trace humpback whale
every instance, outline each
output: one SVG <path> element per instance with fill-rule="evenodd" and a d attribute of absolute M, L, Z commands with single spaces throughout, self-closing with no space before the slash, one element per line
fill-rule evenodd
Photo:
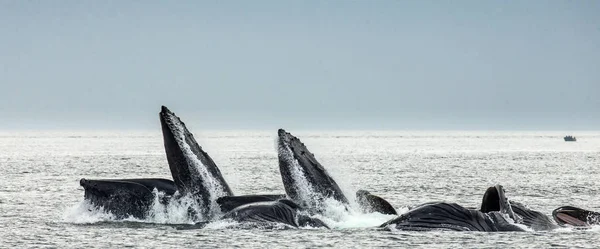
<path fill-rule="evenodd" d="M 553 218 L 559 225 L 564 226 L 587 227 L 595 225 L 600 225 L 600 213 L 579 208 L 571 206 L 564 206 L 553 210 Z"/>
<path fill-rule="evenodd" d="M 287 199 L 280 199 L 275 201 L 257 202 L 242 205 L 235 208 L 229 212 L 223 215 L 222 219 L 231 219 L 241 223 L 254 223 L 260 225 L 278 223 L 287 225 L 295 228 L 308 226 L 329 228 L 323 221 L 298 213 L 302 209 L 292 201 Z"/>
<path fill-rule="evenodd" d="M 156 193 L 160 192 L 158 200 L 161 204 L 167 204 L 189 195 L 201 209 L 189 210 L 200 226 L 217 217 L 215 207 L 219 207 L 225 215 L 218 218 L 231 219 L 241 222 L 280 223 L 295 227 L 309 226 L 316 227 L 328 227 L 321 221 L 298 213 L 300 207 L 290 200 L 285 200 L 285 195 L 257 195 L 235 196 L 226 182 L 217 166 L 208 154 L 200 147 L 191 133 L 177 116 L 167 108 L 163 106 L 159 115 L 163 134 L 164 145 L 167 159 L 173 180 L 154 178 L 120 179 L 81 179 L 80 184 L 85 190 L 84 198 L 96 206 L 102 207 L 118 218 L 126 218 L 130 216 L 138 218 L 146 218 L 156 198 Z"/>
<path fill-rule="evenodd" d="M 497 185 L 492 189 L 488 189 L 484 195 L 482 205 L 480 210 L 470 209 L 455 203 L 437 202 L 424 204 L 413 209 L 381 225 L 380 228 L 417 231 L 447 230 L 454 231 L 477 231 L 486 232 L 509 231 L 525 231 L 522 228 L 510 222 L 504 217 L 509 217 L 514 220 L 517 219 L 510 205 L 505 196 L 502 186 Z"/>
<path fill-rule="evenodd" d="M 220 205 L 222 212 L 227 212 L 239 206 L 257 202 L 272 201 L 278 200 L 286 197 L 299 204 L 304 208 L 311 212 L 319 212 L 324 210 L 323 202 L 328 198 L 334 199 L 348 206 L 348 199 L 337 184 L 315 157 L 299 139 L 282 129 L 278 129 L 278 153 L 279 167 L 286 195 L 256 195 L 234 196 L 226 196 L 218 198 L 216 202 Z M 367 191 L 363 190 L 359 190 L 356 194 L 358 203 L 364 212 L 379 212 L 385 214 L 398 214 L 392 205 L 382 198 L 371 194 Z"/>
<path fill-rule="evenodd" d="M 322 211 L 324 208 L 323 204 L 324 200 L 330 198 L 347 205 L 349 201 L 333 178 L 328 173 L 322 165 L 317 161 L 315 157 L 299 139 L 282 129 L 278 129 L 278 153 L 279 167 L 285 191 L 289 198 L 303 207 L 315 211 Z"/>
<path fill-rule="evenodd" d="M 279 167 L 285 191 L 289 198 L 303 207 L 313 212 L 321 212 L 325 208 L 323 204 L 326 199 L 333 199 L 345 205 L 348 207 L 349 201 L 339 186 L 323 166 L 319 163 L 315 157 L 299 139 L 283 129 L 278 129 L 278 153 Z M 397 214 L 396 210 L 385 199 L 371 194 L 367 191 L 363 190 L 359 190 L 356 194 L 358 204 L 364 212 L 379 212 L 385 214 Z"/>
<path fill-rule="evenodd" d="M 381 225 L 382 228 L 415 231 L 449 230 L 452 231 L 478 231 L 485 232 L 508 231 L 524 231 L 521 228 L 507 221 L 501 212 L 492 212 L 484 213 L 480 211 L 466 208 L 455 203 L 437 202 L 439 203 L 429 203 L 415 208 L 404 214 Z"/>
<path fill-rule="evenodd" d="M 513 201 L 509 201 L 505 194 L 504 188 L 500 185 L 495 185 L 487 189 L 482 199 L 481 205 L 479 209 L 465 208 L 455 203 L 446 203 L 442 202 L 432 203 L 428 203 L 411 210 L 397 218 L 383 224 L 382 227 L 394 227 L 403 230 L 415 230 L 419 231 L 432 230 L 480 231 L 490 232 L 495 231 L 524 231 L 521 227 L 516 226 L 515 224 L 520 224 L 536 231 L 545 231 L 554 229 L 558 227 L 549 217 L 538 211 L 532 210 L 523 204 Z M 510 218 L 511 222 L 507 221 L 506 217 Z"/>
<path fill-rule="evenodd" d="M 131 216 L 138 218 L 146 217 L 151 205 L 155 201 L 154 189 L 165 194 L 159 201 L 164 204 L 185 196 L 190 196 L 200 209 L 195 211 L 200 219 L 210 219 L 216 214 L 218 206 L 215 201 L 220 197 L 234 195 L 224 179 L 219 169 L 212 159 L 198 144 L 183 122 L 172 112 L 167 107 L 163 106 L 159 115 L 161 124 L 166 155 L 171 173 L 174 180 L 161 179 L 155 178 L 91 180 L 81 179 L 80 184 L 85 190 L 84 198 L 96 206 L 102 207 L 105 211 L 109 211 L 119 218 Z"/>

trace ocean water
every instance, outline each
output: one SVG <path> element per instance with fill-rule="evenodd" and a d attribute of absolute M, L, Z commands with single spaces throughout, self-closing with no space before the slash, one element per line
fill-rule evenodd
<path fill-rule="evenodd" d="M 583 230 L 565 228 L 547 232 L 501 233 L 457 232 L 422 232 L 380 231 L 376 226 L 394 217 L 333 210 L 326 221 L 334 229 L 244 229 L 222 222 L 216 222 L 203 229 L 180 229 L 187 221 L 175 207 L 165 215 L 142 220 L 114 221 L 109 214 L 91 209 L 83 200 L 83 189 L 79 185 L 79 178 L 113 178 L 158 177 L 171 179 L 165 156 L 160 132 L 128 131 L 58 132 L 27 131 L 23 132 L 0 132 L 0 247 L 117 248 L 127 247 L 176 248 L 242 247 L 257 248 L 301 248 L 334 247 L 340 248 L 401 247 L 446 248 L 450 247 L 495 248 L 524 247 L 545 248 L 550 247 L 595 248 L 600 240 L 600 227 Z M 600 211 L 600 131 L 576 132 L 577 142 L 564 142 L 562 137 L 568 133 L 561 131 L 536 132 L 434 131 L 289 131 L 303 141 L 352 199 L 356 190 L 365 189 L 388 200 L 402 213 L 412 206 L 425 202 L 443 200 L 477 208 L 486 188 L 499 183 L 505 187 L 508 197 L 549 215 L 555 207 L 570 205 Z M 284 193 L 279 172 L 275 147 L 276 131 L 203 131 L 194 133 L 197 140 L 214 159 L 235 194 Z"/>

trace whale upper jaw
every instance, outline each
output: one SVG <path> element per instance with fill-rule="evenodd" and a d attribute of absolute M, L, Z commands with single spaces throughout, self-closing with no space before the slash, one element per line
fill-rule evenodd
<path fill-rule="evenodd" d="M 313 208 L 320 205 L 324 198 L 332 198 L 344 204 L 348 204 L 348 200 L 338 185 L 328 173 L 322 165 L 317 161 L 315 157 L 299 139 L 291 134 L 282 129 L 278 129 L 278 152 L 279 166 L 285 190 L 288 197 L 302 205 L 308 208 Z"/>
<path fill-rule="evenodd" d="M 218 197 L 234 195 L 224 179 L 218 167 L 209 155 L 200 147 L 191 133 L 186 127 L 184 122 L 166 107 L 162 106 L 159 114 L 162 130 L 165 150 L 167 159 L 172 176 L 179 193 L 184 195 L 190 194 L 199 200 L 205 207 L 209 207 Z"/>

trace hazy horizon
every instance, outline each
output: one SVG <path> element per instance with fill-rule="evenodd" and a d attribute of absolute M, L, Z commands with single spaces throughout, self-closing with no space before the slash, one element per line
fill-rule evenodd
<path fill-rule="evenodd" d="M 100 2 L 85 1 L 0 1 L 0 23 L 3 33 L 0 50 L 0 130 L 70 130 L 157 129 L 160 106 L 166 105 L 195 129 L 234 129 L 379 130 L 600 130 L 600 1 L 469 1 L 449 2 L 427 1 L 308 1 L 290 2 L 268 1 L 182 1 L 171 3 L 156 1 Z"/>

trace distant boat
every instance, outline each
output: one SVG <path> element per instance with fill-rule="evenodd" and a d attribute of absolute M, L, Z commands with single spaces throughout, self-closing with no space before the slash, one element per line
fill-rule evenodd
<path fill-rule="evenodd" d="M 569 136 L 565 136 L 564 138 L 564 141 L 577 141 L 576 138 L 576 137 L 568 135 Z"/>

